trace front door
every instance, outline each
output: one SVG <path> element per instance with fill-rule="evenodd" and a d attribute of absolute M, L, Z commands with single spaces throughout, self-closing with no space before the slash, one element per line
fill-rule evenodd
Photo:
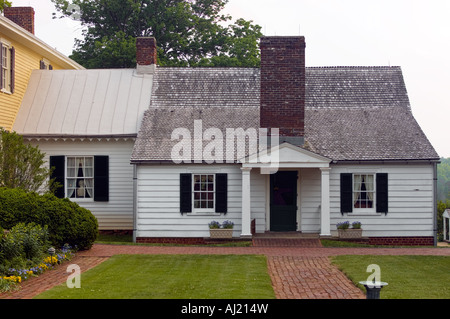
<path fill-rule="evenodd" d="M 297 181 L 298 171 L 280 171 L 270 176 L 270 185 L 271 189 L 270 196 L 270 231 L 297 231 Z"/>

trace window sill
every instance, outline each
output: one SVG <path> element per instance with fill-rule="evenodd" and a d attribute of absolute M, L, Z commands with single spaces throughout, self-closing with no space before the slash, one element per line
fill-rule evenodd
<path fill-rule="evenodd" d="M 356 211 L 358 212 L 347 213 L 347 216 L 380 216 L 383 214 L 375 211 L 366 211 L 368 212 L 360 211 Z"/>
<path fill-rule="evenodd" d="M 1 89 L 0 92 L 7 94 L 12 95 L 12 92 L 5 89 Z"/>
<path fill-rule="evenodd" d="M 85 203 L 94 202 L 94 199 L 90 198 L 70 198 L 68 199 L 72 201 L 72 202 L 81 203 Z"/>
<path fill-rule="evenodd" d="M 210 212 L 192 212 L 190 213 L 185 214 L 188 216 L 220 216 L 221 214 L 222 213 Z"/>

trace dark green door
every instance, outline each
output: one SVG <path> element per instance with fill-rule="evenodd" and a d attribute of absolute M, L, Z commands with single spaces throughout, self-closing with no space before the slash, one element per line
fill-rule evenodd
<path fill-rule="evenodd" d="M 270 231 L 297 231 L 297 171 L 280 171 L 271 175 L 270 188 L 271 186 L 270 203 Z"/>

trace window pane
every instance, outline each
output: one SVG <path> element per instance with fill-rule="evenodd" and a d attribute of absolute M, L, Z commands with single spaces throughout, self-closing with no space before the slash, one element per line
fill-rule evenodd
<path fill-rule="evenodd" d="M 85 159 L 85 165 L 88 169 L 88 167 L 91 168 L 93 167 L 93 159 L 92 157 L 88 157 L 86 158 Z"/>
<path fill-rule="evenodd" d="M 354 174 L 353 179 L 354 179 L 353 188 L 354 208 L 373 208 L 374 184 L 374 175 L 370 174 Z"/>
<path fill-rule="evenodd" d="M 198 174 L 193 176 L 193 182 L 194 204 L 194 208 L 205 209 L 209 209 L 214 208 L 214 175 L 206 174 Z"/>
<path fill-rule="evenodd" d="M 87 166 L 84 171 L 84 177 L 88 177 L 92 178 L 94 174 L 93 173 L 93 168 L 91 167 L 88 168 Z"/>
<path fill-rule="evenodd" d="M 90 157 L 67 157 L 67 192 L 66 196 L 70 198 L 93 198 L 94 184 L 94 159 L 91 155 Z"/>

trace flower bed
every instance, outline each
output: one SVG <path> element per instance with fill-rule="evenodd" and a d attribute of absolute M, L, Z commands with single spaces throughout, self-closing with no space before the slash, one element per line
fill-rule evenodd
<path fill-rule="evenodd" d="M 34 224 L 26 224 L 20 223 L 15 226 L 9 231 L 4 233 L 1 229 L 0 238 L 0 292 L 15 290 L 19 288 L 19 284 L 33 276 L 36 276 L 58 264 L 66 260 L 70 260 L 72 256 L 72 251 L 70 246 L 66 245 L 57 251 L 53 248 L 49 248 L 48 235 L 47 228 Z"/>
<path fill-rule="evenodd" d="M 8 291 L 12 291 L 17 289 L 20 287 L 19 284 L 28 279 L 32 277 L 37 276 L 50 269 L 66 261 L 70 260 L 74 256 L 70 248 L 70 247 L 65 246 L 54 256 L 48 256 L 44 258 L 41 262 L 31 267 L 23 268 L 10 268 L 3 270 L 0 274 L 0 293 Z M 32 262 L 28 260 L 27 263 Z"/>

